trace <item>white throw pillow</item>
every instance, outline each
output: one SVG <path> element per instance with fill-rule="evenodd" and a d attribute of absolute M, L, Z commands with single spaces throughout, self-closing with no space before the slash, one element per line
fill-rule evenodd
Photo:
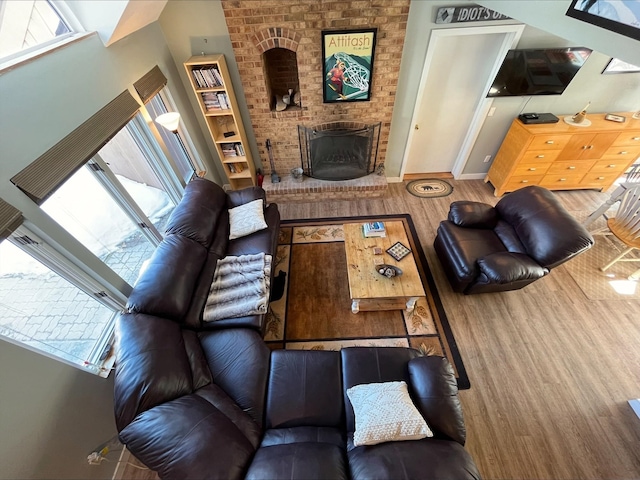
<path fill-rule="evenodd" d="M 426 422 L 412 402 L 408 392 L 407 385 L 404 381 L 356 385 L 346 391 L 354 410 L 355 418 L 354 446 L 371 445 L 392 441 L 415 440 L 434 436 Z"/>
<path fill-rule="evenodd" d="M 264 214 L 263 199 L 258 199 L 236 207 L 229 209 L 230 234 L 229 239 L 231 240 L 242 237 L 263 229 L 268 228 L 264 218 Z"/>

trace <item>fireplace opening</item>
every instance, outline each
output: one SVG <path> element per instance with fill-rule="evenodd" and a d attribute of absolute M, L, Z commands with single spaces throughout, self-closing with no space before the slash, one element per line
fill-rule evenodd
<path fill-rule="evenodd" d="M 302 168 L 305 175 L 322 180 L 348 180 L 363 177 L 375 171 L 381 123 L 356 127 L 345 127 L 344 122 L 336 122 L 313 128 L 298 126 Z"/>

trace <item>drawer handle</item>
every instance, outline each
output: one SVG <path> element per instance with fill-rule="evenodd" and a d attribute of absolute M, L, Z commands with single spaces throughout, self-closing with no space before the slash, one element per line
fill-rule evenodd
<path fill-rule="evenodd" d="M 615 168 L 616 166 L 615 164 L 612 164 L 608 165 L 608 168 Z"/>
<path fill-rule="evenodd" d="M 585 150 L 589 147 L 586 145 L 585 145 L 581 147 L 583 148 L 581 149 Z"/>
<path fill-rule="evenodd" d="M 588 146 L 588 149 L 593 149 L 594 147 L 595 146 L 592 145 Z"/>
<path fill-rule="evenodd" d="M 568 169 L 570 170 L 574 170 L 577 168 L 574 166 L 569 166 Z"/>
<path fill-rule="evenodd" d="M 543 158 L 546 156 L 544 155 L 537 155 L 536 158 Z"/>
<path fill-rule="evenodd" d="M 567 180 L 566 178 L 560 178 L 559 181 L 563 182 Z"/>
<path fill-rule="evenodd" d="M 527 183 L 530 181 L 528 180 L 522 180 L 521 183 Z"/>
<path fill-rule="evenodd" d="M 596 179 L 600 180 L 604 180 L 606 178 L 602 176 L 601 176 Z"/>
<path fill-rule="evenodd" d="M 549 140 L 544 143 L 548 144 L 554 144 L 554 141 L 553 140 Z"/>
<path fill-rule="evenodd" d="M 530 171 L 535 171 L 538 169 L 532 167 L 532 168 L 527 169 Z"/>
<path fill-rule="evenodd" d="M 626 155 L 629 153 L 626 151 L 622 151 L 618 153 L 621 155 Z"/>
<path fill-rule="evenodd" d="M 639 141 L 640 139 L 640 137 L 633 137 L 632 140 L 637 141 Z"/>

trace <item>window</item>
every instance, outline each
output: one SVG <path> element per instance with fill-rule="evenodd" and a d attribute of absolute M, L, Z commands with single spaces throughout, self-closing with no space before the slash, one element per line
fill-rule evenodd
<path fill-rule="evenodd" d="M 195 149 L 188 134 L 179 126 L 176 134 L 171 133 L 164 128 L 159 128 L 158 130 L 163 140 L 176 164 L 175 166 L 179 172 L 185 184 L 190 180 L 195 171 L 207 171 L 200 159 L 195 153 Z M 150 115 L 154 119 L 163 114 L 168 112 L 172 112 L 176 110 L 170 94 L 165 87 L 161 92 L 152 97 L 146 105 Z"/>
<path fill-rule="evenodd" d="M 58 42 L 69 37 L 74 33 L 68 22 L 64 20 L 59 12 L 49 0 L 1 0 L 0 5 L 0 60 L 11 60 L 38 49 Z"/>
<path fill-rule="evenodd" d="M 61 254 L 50 247 L 26 226 L 22 225 L 5 241 L 0 242 L 0 334 L 8 339 L 103 376 L 108 375 L 108 367 L 101 367 L 113 332 L 113 321 L 119 310 L 123 308 L 125 300 L 106 293 L 89 277 L 78 269 L 71 266 Z"/>

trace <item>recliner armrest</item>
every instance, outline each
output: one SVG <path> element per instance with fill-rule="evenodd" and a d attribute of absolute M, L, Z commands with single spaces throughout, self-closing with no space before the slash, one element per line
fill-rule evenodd
<path fill-rule="evenodd" d="M 499 219 L 497 212 L 491 205 L 484 203 L 469 201 L 456 201 L 451 204 L 448 216 L 448 220 L 458 226 L 469 228 L 493 229 L 496 225 Z"/>
<path fill-rule="evenodd" d="M 546 275 L 550 271 L 541 266 L 526 254 L 510 252 L 497 252 L 476 260 L 481 272 L 488 278 L 491 283 L 504 284 L 525 280 L 536 280 Z"/>
<path fill-rule="evenodd" d="M 458 388 L 453 368 L 446 358 L 438 356 L 424 356 L 410 360 L 408 366 L 410 381 L 410 391 L 418 409 L 434 432 L 434 436 L 453 440 L 464 446 L 466 439 L 466 430 L 460 402 L 458 396 Z"/>

